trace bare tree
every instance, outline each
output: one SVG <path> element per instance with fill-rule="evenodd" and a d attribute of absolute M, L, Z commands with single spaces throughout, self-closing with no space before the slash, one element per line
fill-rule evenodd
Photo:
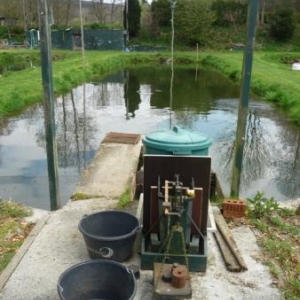
<path fill-rule="evenodd" d="M 70 21 L 71 17 L 70 13 L 72 5 L 72 1 L 70 0 L 68 0 L 66 4 L 66 22 L 65 24 L 68 28 L 70 25 Z"/>
<path fill-rule="evenodd" d="M 17 0 L 12 0 L 8 1 L 4 0 L 0 0 L 0 14 L 5 18 L 7 23 L 11 23 L 18 24 L 18 23 L 23 24 L 24 20 L 24 14 L 23 9 L 22 2 L 21 2 Z"/>
<path fill-rule="evenodd" d="M 266 4 L 266 0 L 261 0 L 260 4 L 260 8 L 259 19 L 258 17 L 259 23 L 260 25 L 264 25 L 265 23 L 265 16 Z"/>
<path fill-rule="evenodd" d="M 111 25 L 115 23 L 115 19 L 116 20 L 122 21 L 121 20 L 123 9 L 122 0 L 111 0 L 110 7 L 110 23 Z M 115 16 L 119 11 L 120 15 L 120 18 L 119 18 Z"/>
<path fill-rule="evenodd" d="M 97 21 L 101 24 L 103 24 L 105 22 L 104 11 L 104 1 L 102 0 L 93 0 L 93 6 L 94 14 L 96 18 Z"/>
<path fill-rule="evenodd" d="M 74 0 L 50 0 L 50 11 L 52 14 L 54 24 L 58 26 L 70 26 L 71 15 L 72 7 L 76 5 L 75 4 Z"/>

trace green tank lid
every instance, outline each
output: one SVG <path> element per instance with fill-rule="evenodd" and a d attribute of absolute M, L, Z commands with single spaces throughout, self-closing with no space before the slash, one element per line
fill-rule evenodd
<path fill-rule="evenodd" d="M 206 155 L 208 151 L 209 146 L 211 146 L 212 142 L 210 138 L 203 134 L 190 131 L 181 128 L 175 125 L 172 130 L 163 131 L 159 131 L 153 132 L 147 135 L 143 139 L 143 143 L 146 148 L 146 153 L 151 154 L 156 154 L 156 149 L 158 154 L 164 154 L 193 155 Z"/>

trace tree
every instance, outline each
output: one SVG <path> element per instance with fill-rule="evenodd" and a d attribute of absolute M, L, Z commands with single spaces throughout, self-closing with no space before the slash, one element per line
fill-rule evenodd
<path fill-rule="evenodd" d="M 50 12 L 52 15 L 53 21 L 56 27 L 65 26 L 65 27 L 69 27 L 70 26 L 71 14 L 72 9 L 75 4 L 73 0 L 50 0 L 49 3 L 50 8 Z"/>
<path fill-rule="evenodd" d="M 110 5 L 110 23 L 112 26 L 115 20 L 115 15 L 117 14 L 118 16 L 120 11 L 121 13 L 121 18 L 122 16 L 122 8 L 121 10 L 122 1 L 120 0 L 111 0 Z M 121 22 L 120 23 L 121 25 Z"/>
<path fill-rule="evenodd" d="M 292 8 L 287 7 L 283 7 L 279 9 L 271 16 L 270 32 L 270 36 L 275 40 L 279 42 L 287 42 L 293 37 L 296 26 L 295 25 L 295 21 Z"/>
<path fill-rule="evenodd" d="M 93 10 L 98 23 L 103 24 L 104 22 L 104 1 L 102 0 L 93 0 Z"/>
<path fill-rule="evenodd" d="M 177 3 L 175 10 L 175 33 L 178 38 L 186 41 L 190 45 L 194 45 L 197 43 L 204 44 L 206 39 L 207 34 L 212 25 L 212 24 L 215 19 L 215 15 L 211 9 L 211 5 L 209 0 L 205 0 L 201 1 L 197 0 L 185 0 Z"/>
<path fill-rule="evenodd" d="M 247 13 L 247 4 L 244 4 L 238 3 L 234 1 L 228 1 L 218 0 L 212 4 L 212 9 L 216 14 L 216 19 L 214 23 L 217 25 L 222 26 L 227 26 L 232 25 L 236 26 L 238 24 L 244 24 L 246 23 Z"/>
<path fill-rule="evenodd" d="M 131 38 L 137 37 L 139 33 L 141 24 L 141 8 L 140 4 L 138 0 L 126 0 L 124 9 L 123 18 L 124 27 L 128 32 L 128 37 Z"/>
<path fill-rule="evenodd" d="M 171 5 L 170 0 L 156 0 L 151 3 L 151 11 L 152 19 L 153 21 L 154 19 L 158 26 L 170 26 L 171 24 Z"/>
<path fill-rule="evenodd" d="M 1 16 L 5 18 L 7 24 L 16 26 L 20 26 L 24 27 L 24 7 L 23 3 L 17 0 L 6 1 L 2 0 L 0 2 L 0 8 Z"/>

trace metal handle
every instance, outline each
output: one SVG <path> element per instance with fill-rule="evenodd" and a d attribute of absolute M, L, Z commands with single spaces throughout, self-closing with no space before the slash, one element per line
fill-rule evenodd
<path fill-rule="evenodd" d="M 61 295 L 63 292 L 63 287 L 59 284 L 58 283 L 58 288 Z"/>
<path fill-rule="evenodd" d="M 111 257 L 115 254 L 114 253 L 113 249 L 112 249 L 108 247 L 103 247 L 99 249 L 100 254 L 99 252 L 99 254 L 103 256 L 102 257 L 106 258 L 110 258 Z"/>

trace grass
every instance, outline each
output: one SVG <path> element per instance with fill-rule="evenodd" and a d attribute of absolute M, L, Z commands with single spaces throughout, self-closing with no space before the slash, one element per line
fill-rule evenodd
<path fill-rule="evenodd" d="M 130 188 L 127 188 L 123 194 L 121 195 L 117 204 L 117 208 L 120 209 L 125 208 L 128 204 L 129 203 L 132 201 L 131 196 L 131 192 Z"/>
<path fill-rule="evenodd" d="M 134 65 L 142 62 L 147 63 L 156 61 L 157 57 L 156 54 L 145 53 L 140 55 L 132 53 L 112 52 L 87 51 L 85 57 L 85 67 L 83 64 L 81 53 L 77 51 L 53 51 L 53 87 L 55 95 L 66 94 L 73 87 L 90 80 L 102 78 L 106 74 L 121 69 L 131 64 Z M 24 69 L 17 72 L 7 72 L 2 75 L 0 82 L 0 116 L 7 116 L 18 113 L 27 106 L 34 103 L 43 101 L 43 91 L 41 73 L 41 69 L 38 65 L 37 67 Z M 40 54 L 38 50 L 23 50 L 19 52 L 11 50 L 10 53 L 15 53 L 16 56 L 23 56 L 24 61 L 29 53 L 37 60 Z M 0 64 L 3 52 L 0 51 Z"/>
<path fill-rule="evenodd" d="M 116 51 L 86 51 L 84 65 L 80 51 L 53 50 L 53 83 L 55 95 L 66 94 L 71 88 L 84 82 L 102 78 L 106 74 L 130 66 L 141 64 L 159 64 L 166 63 L 170 57 L 170 52 L 150 53 L 143 53 L 135 52 L 127 53 Z M 253 58 L 253 65 L 251 85 L 252 92 L 261 98 L 274 103 L 285 111 L 291 121 L 300 125 L 300 72 L 291 71 L 291 63 L 300 57 L 300 53 L 274 52 L 255 51 Z M 42 101 L 43 93 L 40 66 L 15 72 L 7 72 L 0 79 L 0 117 L 17 113 L 30 104 Z M 198 57 L 200 63 L 208 67 L 211 67 L 240 84 L 242 77 L 243 51 L 204 52 L 200 51 Z M 175 65 L 197 63 L 197 53 L 191 52 L 178 52 L 174 53 Z M 39 50 L 27 50 L 17 51 L 11 49 L 9 59 L 4 55 L 8 62 L 12 60 L 12 54 L 20 57 L 14 61 L 21 61 L 20 56 L 25 60 L 32 59 L 39 60 Z M 0 62 L 4 52 L 0 52 Z"/>
<path fill-rule="evenodd" d="M 8 201 L 0 200 L 0 273 L 3 271 L 15 254 L 27 236 L 30 232 L 33 226 L 33 224 L 24 221 L 24 217 L 28 216 L 32 213 L 30 210 L 22 205 L 12 202 Z"/>
<path fill-rule="evenodd" d="M 275 204 L 276 202 L 273 198 L 269 199 L 264 198 L 262 193 L 258 193 L 250 202 L 248 215 L 250 224 L 256 228 L 255 233 L 263 254 L 263 261 L 269 268 L 270 272 L 273 276 L 275 281 L 287 300 L 294 300 L 299 299 L 300 291 L 300 216 L 296 215 L 294 210 L 283 208 Z M 262 198 L 266 204 L 263 211 L 261 207 Z M 275 209 L 270 209 L 271 207 Z"/>
<path fill-rule="evenodd" d="M 299 72 L 292 71 L 292 62 L 296 60 L 300 55 L 300 53 L 271 53 L 270 52 L 254 52 L 251 85 L 251 91 L 263 99 L 274 103 L 285 111 L 290 120 L 294 123 L 300 125 L 300 88 L 299 84 L 300 76 Z M 243 52 L 224 52 L 222 53 L 213 53 L 203 58 L 202 61 L 204 64 L 212 66 L 236 82 L 240 82 L 242 78 L 242 72 Z"/>
<path fill-rule="evenodd" d="M 72 201 L 75 201 L 88 199 L 97 198 L 97 196 L 93 195 L 91 195 L 83 193 L 76 193 L 71 196 Z"/>

